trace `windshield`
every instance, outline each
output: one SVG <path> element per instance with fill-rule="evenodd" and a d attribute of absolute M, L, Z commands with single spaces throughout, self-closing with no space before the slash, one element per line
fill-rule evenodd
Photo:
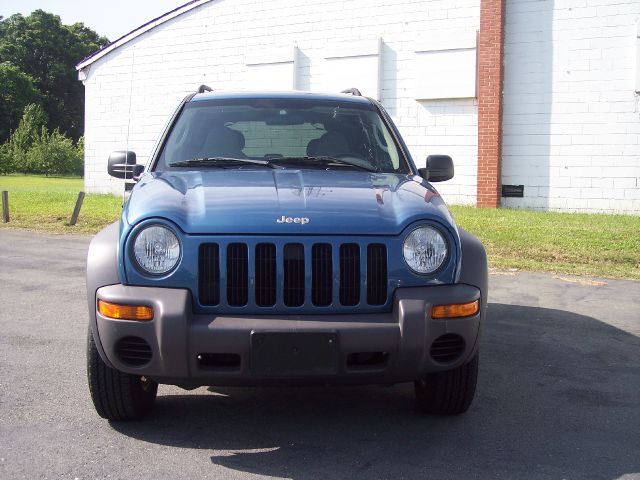
<path fill-rule="evenodd" d="M 179 168 L 263 168 L 267 165 L 288 168 L 355 169 L 387 173 L 404 172 L 408 170 L 388 129 L 373 106 L 342 104 L 327 101 L 278 99 L 244 99 L 231 101 L 211 100 L 186 103 L 164 146 L 155 170 Z M 248 160 L 242 162 L 231 159 Z"/>

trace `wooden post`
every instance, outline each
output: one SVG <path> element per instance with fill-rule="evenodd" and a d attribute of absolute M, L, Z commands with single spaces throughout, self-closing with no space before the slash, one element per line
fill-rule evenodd
<path fill-rule="evenodd" d="M 85 192 L 79 192 L 75 207 L 70 220 L 70 225 L 73 226 L 76 224 L 80 211 L 83 201 L 85 194 Z"/>
<path fill-rule="evenodd" d="M 3 223 L 9 223 L 9 212 L 8 195 L 8 191 L 2 191 L 2 207 L 3 219 Z"/>

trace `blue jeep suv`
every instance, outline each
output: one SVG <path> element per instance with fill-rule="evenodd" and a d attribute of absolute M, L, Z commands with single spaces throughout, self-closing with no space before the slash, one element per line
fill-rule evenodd
<path fill-rule="evenodd" d="M 479 333 L 487 302 L 487 261 L 482 243 L 457 226 L 433 183 L 453 177 L 453 162 L 447 155 L 429 155 L 424 169 L 416 167 L 396 127 L 381 105 L 353 89 L 339 94 L 215 92 L 204 86 L 181 102 L 146 166 L 138 165 L 133 151 L 115 151 L 108 160 L 109 174 L 136 182 L 117 222 L 93 238 L 87 260 L 87 291 L 90 322 L 87 360 L 89 389 L 98 415 L 113 420 L 136 419 L 151 411 L 160 382 L 182 387 L 263 385 L 415 383 L 417 405 L 426 413 L 457 414 L 467 410 L 474 396 L 477 378 Z"/>

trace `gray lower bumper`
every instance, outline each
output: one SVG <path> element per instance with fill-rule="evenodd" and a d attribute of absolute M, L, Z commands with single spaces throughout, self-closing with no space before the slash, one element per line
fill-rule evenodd
<path fill-rule="evenodd" d="M 148 322 L 113 320 L 96 313 L 96 323 L 101 351 L 106 362 L 121 371 L 153 377 L 162 383 L 174 383 L 180 385 L 253 385 L 283 383 L 389 383 L 415 380 L 430 372 L 450 369 L 467 362 L 476 351 L 482 312 L 472 317 L 447 320 L 434 320 L 428 316 L 432 305 L 469 302 L 480 298 L 480 290 L 467 284 L 396 289 L 392 312 L 379 314 L 280 316 L 221 316 L 193 314 L 190 294 L 188 290 L 110 285 L 97 290 L 97 299 L 123 304 L 145 304 L 154 307 L 155 318 Z M 258 373 L 251 365 L 252 351 L 251 332 L 335 332 L 337 336 L 336 366 L 332 373 L 283 375 Z M 139 337 L 151 347 L 151 360 L 143 366 L 133 366 L 122 361 L 116 344 L 125 337 Z M 446 334 L 454 334 L 464 341 L 456 358 L 444 363 L 433 359 L 431 353 L 432 343 Z M 203 354 L 231 354 L 239 360 L 238 365 L 203 366 L 197 356 Z M 368 365 L 350 363 L 350 354 L 380 352 L 384 361 Z"/>

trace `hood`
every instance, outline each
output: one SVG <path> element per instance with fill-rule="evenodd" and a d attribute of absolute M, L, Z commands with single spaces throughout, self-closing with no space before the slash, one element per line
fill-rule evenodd
<path fill-rule="evenodd" d="M 124 213 L 129 224 L 134 225 L 145 219 L 162 217 L 176 223 L 186 234 L 311 234 L 396 235 L 415 220 L 431 219 L 446 224 L 454 223 L 447 208 L 437 192 L 419 177 L 396 174 L 382 174 L 354 171 L 299 170 L 295 169 L 277 170 L 266 169 L 252 170 L 233 170 L 179 171 L 146 173 L 134 188 Z"/>

